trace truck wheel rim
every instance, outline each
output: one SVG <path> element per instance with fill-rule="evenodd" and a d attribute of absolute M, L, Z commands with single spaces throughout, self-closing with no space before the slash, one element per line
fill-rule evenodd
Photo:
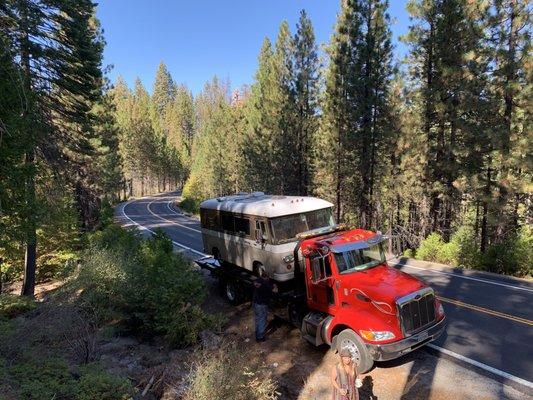
<path fill-rule="evenodd" d="M 234 289 L 232 285 L 228 283 L 227 285 L 226 283 L 226 294 L 227 298 L 231 301 L 235 300 L 235 294 Z"/>
<path fill-rule="evenodd" d="M 360 353 L 356 344 L 352 340 L 348 339 L 343 339 L 340 344 L 339 350 L 343 348 L 345 348 L 349 349 L 349 350 L 352 355 L 352 359 L 354 363 L 358 366 L 360 365 L 361 358 Z"/>

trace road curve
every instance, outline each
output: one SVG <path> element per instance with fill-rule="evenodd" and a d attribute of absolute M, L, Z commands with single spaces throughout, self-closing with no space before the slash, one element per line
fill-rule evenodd
<path fill-rule="evenodd" d="M 395 267 L 423 279 L 431 285 L 443 302 L 448 320 L 447 334 L 428 346 L 439 354 L 489 374 L 503 382 L 533 394 L 533 283 L 525 280 L 474 271 L 450 268 L 412 260 L 395 260 Z M 173 241 L 177 251 L 186 252 L 193 257 L 204 256 L 199 221 L 177 211 L 172 205 L 178 194 L 173 192 L 137 199 L 117 205 L 116 214 L 117 221 L 125 226 L 135 226 L 148 235 L 158 228 L 163 229 Z"/>

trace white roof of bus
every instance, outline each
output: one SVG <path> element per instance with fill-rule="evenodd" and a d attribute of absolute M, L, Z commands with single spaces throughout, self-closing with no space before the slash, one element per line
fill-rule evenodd
<path fill-rule="evenodd" d="M 252 193 L 245 193 L 211 199 L 206 200 L 200 204 L 200 208 L 205 209 L 211 209 L 236 213 L 267 217 L 270 218 L 333 207 L 332 203 L 318 198 L 302 196 L 290 196 L 266 195 L 261 192 L 256 192 Z"/>

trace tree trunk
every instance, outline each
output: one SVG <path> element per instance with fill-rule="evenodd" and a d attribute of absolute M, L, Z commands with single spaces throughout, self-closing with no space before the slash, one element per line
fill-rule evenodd
<path fill-rule="evenodd" d="M 481 227 L 481 232 L 480 251 L 484 254 L 487 248 L 488 238 L 488 199 L 490 195 L 491 191 L 491 174 L 490 159 L 488 164 L 486 175 L 485 198 L 483 201 L 482 222 Z"/>
<path fill-rule="evenodd" d="M 24 276 L 21 294 L 27 296 L 33 296 L 35 287 L 37 240 L 36 227 L 37 229 L 35 198 L 36 194 L 35 183 L 35 152 L 36 142 L 31 142 L 25 156 L 25 162 L 28 172 L 25 185 L 26 195 L 26 202 L 25 206 L 26 217 L 25 250 Z M 32 83 L 30 61 L 30 40 L 28 23 L 28 11 L 25 4 L 21 6 L 21 29 L 22 33 L 21 46 L 21 61 L 24 77 L 24 89 L 29 96 L 32 89 Z M 30 120 L 33 113 L 32 105 L 27 100 L 24 112 L 24 118 L 30 122 L 26 125 L 30 129 L 37 125 Z"/>

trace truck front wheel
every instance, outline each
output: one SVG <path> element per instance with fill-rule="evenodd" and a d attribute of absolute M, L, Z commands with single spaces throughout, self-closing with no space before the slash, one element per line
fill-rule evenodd
<path fill-rule="evenodd" d="M 336 343 L 336 350 L 340 351 L 343 348 L 348 348 L 352 354 L 352 357 L 357 366 L 358 373 L 366 373 L 373 367 L 373 360 L 369 354 L 366 346 L 360 337 L 351 329 L 345 329 L 339 333 L 335 341 Z"/>

